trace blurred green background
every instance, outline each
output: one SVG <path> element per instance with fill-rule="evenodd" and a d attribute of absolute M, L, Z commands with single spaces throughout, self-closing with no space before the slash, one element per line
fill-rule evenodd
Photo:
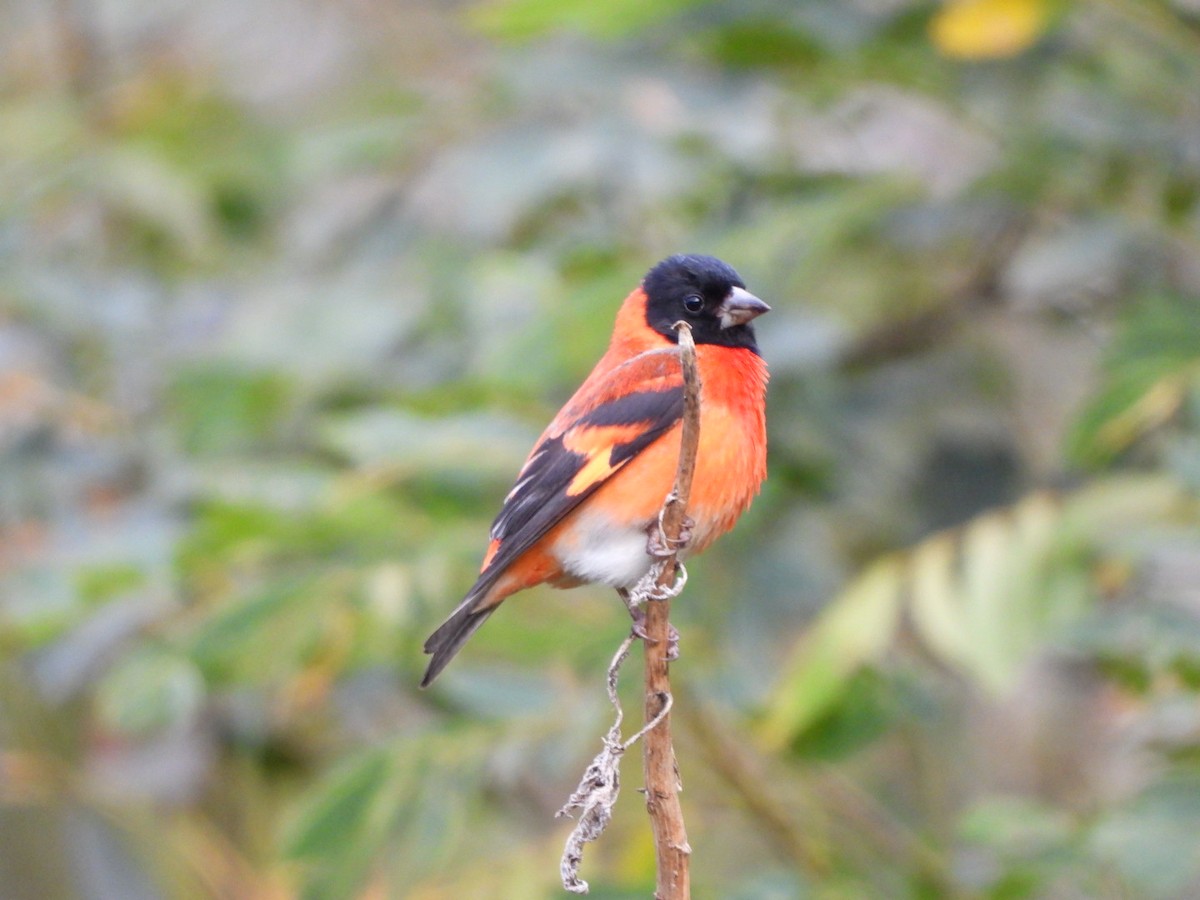
<path fill-rule="evenodd" d="M 526 898 L 558 896 L 558 857 L 569 825 L 554 819 L 608 726 L 602 671 L 627 622 L 611 591 L 528 592 L 495 616 L 431 691 L 418 692 L 421 641 L 473 582 L 490 520 L 534 437 L 603 351 L 617 304 L 652 263 L 674 251 L 709 252 L 728 260 L 775 310 L 758 327 L 770 368 L 770 479 L 740 527 L 697 563 L 674 616 L 683 634 L 676 733 L 698 898 L 1200 897 L 1200 165 L 1200 5 L 1194 0 L 861 0 L 709 2 L 694 0 L 354 0 L 0 0 L 0 898 Z M 597 898 L 647 897 L 653 889 L 652 850 L 632 758 L 614 825 L 582 866 Z M 624 686 L 637 706 L 638 664 Z"/>

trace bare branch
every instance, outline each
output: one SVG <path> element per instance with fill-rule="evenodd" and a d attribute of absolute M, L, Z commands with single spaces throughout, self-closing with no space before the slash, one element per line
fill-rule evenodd
<path fill-rule="evenodd" d="M 677 328 L 685 393 L 680 452 L 674 485 L 659 514 L 660 543 L 667 551 L 626 597 L 631 611 L 645 605 L 643 628 L 645 654 L 645 725 L 627 741 L 620 740 L 623 714 L 617 693 L 618 674 L 637 632 L 625 638 L 608 669 L 607 692 L 616 713 L 614 722 L 603 739 L 603 747 L 586 770 L 578 786 L 558 815 L 565 816 L 581 809 L 579 822 L 568 837 L 559 868 L 564 888 L 574 893 L 587 893 L 589 884 L 578 877 L 584 845 L 599 838 L 609 823 L 620 790 L 619 765 L 623 754 L 640 739 L 645 738 L 644 768 L 646 802 L 656 846 L 657 872 L 656 897 L 660 900 L 686 900 L 690 895 L 690 853 L 678 793 L 681 789 L 668 721 L 673 704 L 668 671 L 669 601 L 682 590 L 688 575 L 676 555 L 686 542 L 684 525 L 698 447 L 700 386 L 695 347 L 688 324 L 679 321 Z"/>
<path fill-rule="evenodd" d="M 645 797 L 656 846 L 657 873 L 656 896 L 659 900 L 679 900 L 690 897 L 690 849 L 678 794 L 681 788 L 671 735 L 669 709 L 672 701 L 668 656 L 670 597 L 682 587 L 676 580 L 678 565 L 676 555 L 680 546 L 695 467 L 700 425 L 700 382 L 694 344 L 689 326 L 681 321 L 674 326 L 678 332 L 685 391 L 685 403 L 675 484 L 660 519 L 664 546 L 675 550 L 658 562 L 652 571 L 654 578 L 644 618 L 645 700 L 645 721 L 662 720 L 647 733 L 644 746 Z"/>

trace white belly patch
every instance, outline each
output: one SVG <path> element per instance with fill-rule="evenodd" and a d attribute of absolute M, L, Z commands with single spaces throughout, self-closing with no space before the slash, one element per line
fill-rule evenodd
<path fill-rule="evenodd" d="M 652 560 L 646 551 L 647 535 L 643 529 L 614 527 L 606 516 L 594 514 L 581 516 L 576 526 L 556 542 L 552 551 L 565 570 L 581 580 L 606 584 L 613 587 L 630 588 L 649 570 Z"/>

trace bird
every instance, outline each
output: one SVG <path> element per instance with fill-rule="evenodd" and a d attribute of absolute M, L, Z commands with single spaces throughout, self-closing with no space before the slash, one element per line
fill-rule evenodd
<path fill-rule="evenodd" d="M 659 512 L 673 486 L 681 439 L 684 393 L 676 323 L 682 320 L 691 327 L 701 385 L 699 442 L 687 521 L 689 535 L 679 557 L 695 556 L 732 527 L 758 493 L 766 476 L 765 406 L 768 372 L 751 322 L 771 308 L 750 292 L 734 268 L 709 255 L 677 254 L 655 264 L 620 306 L 609 346 L 586 379 L 538 438 L 494 521 L 478 578 L 463 600 L 423 644 L 431 658 L 420 685 L 428 686 L 501 603 L 513 594 L 542 583 L 565 588 L 593 582 L 612 586 L 625 596 L 662 553 L 656 542 Z"/>

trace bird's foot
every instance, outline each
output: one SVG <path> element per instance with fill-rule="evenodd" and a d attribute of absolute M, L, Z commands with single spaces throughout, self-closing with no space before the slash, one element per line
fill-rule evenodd
<path fill-rule="evenodd" d="M 618 589 L 618 593 L 624 602 L 629 612 L 632 622 L 631 630 L 634 636 L 644 641 L 652 641 L 645 629 L 645 611 L 641 606 L 634 603 L 630 591 L 623 589 Z M 666 656 L 669 662 L 678 659 L 680 635 L 677 629 L 668 622 L 668 642 Z"/>
<path fill-rule="evenodd" d="M 635 636 L 644 641 L 654 642 L 645 630 L 645 611 L 640 608 L 634 608 L 630 610 L 632 621 L 631 631 Z M 668 623 L 668 628 L 666 658 L 669 662 L 679 658 L 680 652 L 679 648 L 680 634 L 676 628 Z"/>
<path fill-rule="evenodd" d="M 651 524 L 648 528 L 647 552 L 651 557 L 664 558 L 673 555 L 688 545 L 692 539 L 695 522 L 692 518 L 685 516 L 681 524 L 678 538 L 672 539 L 667 537 L 664 532 L 660 515 L 659 520 Z"/>

